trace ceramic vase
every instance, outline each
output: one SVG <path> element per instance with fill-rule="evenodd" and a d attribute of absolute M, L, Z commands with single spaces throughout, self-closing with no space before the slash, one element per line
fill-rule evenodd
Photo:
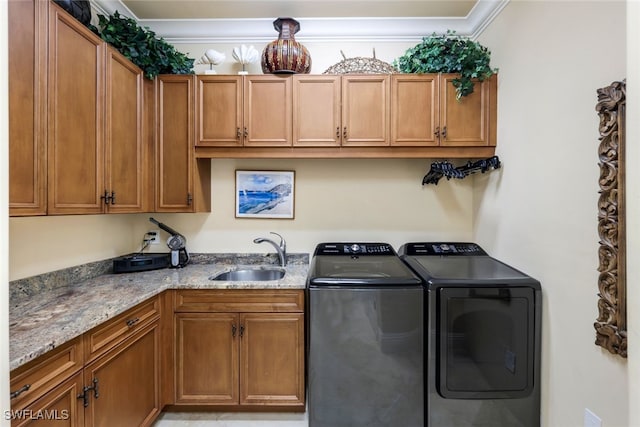
<path fill-rule="evenodd" d="M 298 32 L 300 27 L 299 22 L 291 18 L 279 18 L 274 21 L 274 27 L 279 33 L 278 39 L 269 43 L 262 52 L 261 65 L 264 73 L 309 73 L 311 68 L 311 58 L 307 49 L 301 44 L 295 40 L 294 34 Z"/>

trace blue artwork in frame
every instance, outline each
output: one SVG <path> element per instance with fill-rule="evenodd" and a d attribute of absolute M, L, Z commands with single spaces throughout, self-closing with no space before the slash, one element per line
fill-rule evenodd
<path fill-rule="evenodd" d="M 236 192 L 235 215 L 239 218 L 271 218 L 294 219 L 294 197 L 295 171 L 260 171 L 236 170 Z"/>

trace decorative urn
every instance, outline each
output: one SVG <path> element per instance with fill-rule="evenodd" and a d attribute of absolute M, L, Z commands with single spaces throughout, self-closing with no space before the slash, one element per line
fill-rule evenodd
<path fill-rule="evenodd" d="M 261 62 L 262 69 L 264 73 L 309 73 L 311 68 L 311 58 L 307 49 L 300 43 L 295 40 L 294 34 L 298 32 L 300 28 L 299 22 L 292 18 L 281 18 L 274 20 L 274 27 L 279 33 L 278 39 L 271 42 L 265 47 L 262 53 Z"/>

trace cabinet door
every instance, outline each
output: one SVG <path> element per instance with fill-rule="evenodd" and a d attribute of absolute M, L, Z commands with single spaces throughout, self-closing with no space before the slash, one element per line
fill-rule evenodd
<path fill-rule="evenodd" d="M 49 2 L 33 0 L 34 1 L 8 1 L 8 23 L 9 135 L 9 212 L 11 216 L 46 215 L 46 73 L 47 7 Z"/>
<path fill-rule="evenodd" d="M 451 81 L 458 76 L 455 74 L 443 74 L 441 82 L 441 105 L 440 109 L 441 123 L 441 138 L 440 145 L 445 146 L 495 146 L 496 134 L 495 124 L 496 120 L 496 97 L 497 91 L 496 86 L 497 76 L 495 75 L 482 82 L 475 81 L 474 92 L 457 100 L 455 88 Z"/>
<path fill-rule="evenodd" d="M 333 76 L 325 75 L 321 76 L 301 75 L 294 75 L 293 80 L 293 145 L 303 147 L 330 146 L 339 146 L 341 142 L 340 108 L 341 92 L 341 83 L 340 76 Z"/>
<path fill-rule="evenodd" d="M 240 325 L 238 321 L 238 315 L 234 313 L 176 313 L 175 318 L 176 344 L 176 404 L 211 404 L 234 405 L 238 403 L 238 338 L 240 334 Z"/>
<path fill-rule="evenodd" d="M 193 146 L 194 128 L 193 105 L 193 75 L 160 75 L 158 79 L 157 89 L 158 127 L 157 140 L 158 144 L 157 173 L 158 193 L 156 199 L 156 211 L 161 212 L 193 212 Z"/>
<path fill-rule="evenodd" d="M 436 146 L 439 142 L 438 136 L 439 116 L 439 74 L 398 74 L 391 77 L 391 146 Z"/>
<path fill-rule="evenodd" d="M 230 147 L 237 147 L 242 146 L 242 132 L 243 128 L 242 119 L 242 76 L 197 76 L 196 84 L 197 94 L 197 146 Z"/>
<path fill-rule="evenodd" d="M 103 212 L 102 196 L 105 190 L 103 186 L 103 86 L 104 42 L 73 17 L 51 2 L 49 8 L 48 124 L 48 214 L 94 214 Z"/>
<path fill-rule="evenodd" d="M 389 75 L 343 75 L 342 80 L 342 106 L 343 146 L 384 146 L 389 145 Z"/>
<path fill-rule="evenodd" d="M 77 397 L 82 394 L 83 384 L 82 371 L 78 373 L 63 383 L 23 410 L 13 411 L 12 416 L 11 427 L 18 427 L 29 426 L 38 427 L 82 427 L 84 424 L 84 409 L 82 400 Z"/>
<path fill-rule="evenodd" d="M 142 108 L 143 72 L 127 59 L 112 48 L 107 48 L 106 57 L 106 105 L 105 162 L 106 166 L 105 177 L 105 188 L 111 197 L 106 205 L 107 212 L 120 213 L 125 213 L 143 212 L 143 192 L 147 190 L 143 186 L 144 172 L 149 160 L 143 157 L 145 153 L 143 141 L 142 124 Z"/>
<path fill-rule="evenodd" d="M 241 339 L 240 362 L 241 395 L 240 404 L 263 404 L 297 406 L 304 406 L 304 315 L 300 313 L 247 313 L 240 315 L 240 322 L 244 329 Z"/>
<path fill-rule="evenodd" d="M 122 426 L 146 426 L 151 425 L 160 412 L 159 397 L 159 330 L 158 321 L 86 367 L 84 371 L 85 386 L 97 386 L 97 393 L 91 389 L 87 395 L 89 404 L 85 409 L 85 421 L 87 426 L 105 427 Z"/>
<path fill-rule="evenodd" d="M 258 75 L 256 76 L 246 76 L 244 80 L 244 125 L 242 131 L 244 135 L 244 145 L 255 147 L 259 146 L 270 147 L 292 146 L 292 124 L 291 94 L 292 80 L 291 75 Z"/>

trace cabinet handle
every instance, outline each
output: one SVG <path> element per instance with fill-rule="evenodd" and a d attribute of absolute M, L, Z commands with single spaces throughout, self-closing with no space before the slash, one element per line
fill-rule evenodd
<path fill-rule="evenodd" d="M 436 127 L 434 132 L 434 136 L 437 138 L 441 137 L 440 136 L 440 128 L 438 127 Z"/>
<path fill-rule="evenodd" d="M 339 139 L 340 137 L 340 129 L 338 126 L 336 129 L 336 139 Z"/>
<path fill-rule="evenodd" d="M 191 193 L 188 193 L 187 198 L 187 205 L 191 205 L 193 201 L 193 197 L 192 197 Z"/>
<path fill-rule="evenodd" d="M 130 319 L 126 321 L 126 325 L 130 328 L 132 327 L 139 322 L 140 319 L 138 318 L 134 318 L 136 319 Z"/>
<path fill-rule="evenodd" d="M 107 206 L 110 202 L 110 197 L 107 191 L 108 190 L 105 190 L 103 195 L 101 196 L 100 197 L 101 201 L 102 199 Z"/>
<path fill-rule="evenodd" d="M 237 139 L 240 139 L 242 135 L 239 127 L 237 127 L 237 131 L 236 135 Z"/>
<path fill-rule="evenodd" d="M 98 378 L 94 378 L 92 382 L 93 382 L 93 386 L 84 386 L 81 393 L 77 395 L 78 400 L 79 399 L 83 399 L 83 407 L 88 407 L 89 403 L 87 392 L 93 390 L 94 394 L 94 398 L 99 398 Z"/>
<path fill-rule="evenodd" d="M 26 384 L 19 389 L 10 393 L 10 399 L 13 399 L 17 397 L 24 392 L 29 390 L 31 386 L 31 384 Z"/>
<path fill-rule="evenodd" d="M 445 140 L 447 137 L 447 128 L 448 127 L 444 126 L 442 132 L 442 136 Z"/>
<path fill-rule="evenodd" d="M 245 138 L 248 137 L 248 128 L 246 127 L 244 127 L 244 136 Z"/>
<path fill-rule="evenodd" d="M 245 328 L 244 325 L 241 325 L 240 328 L 240 334 L 239 334 L 241 338 L 243 337 Z"/>
<path fill-rule="evenodd" d="M 112 191 L 110 197 L 110 201 L 112 205 L 115 205 L 116 204 L 115 193 L 116 192 Z"/>
<path fill-rule="evenodd" d="M 231 328 L 232 332 L 232 337 L 234 338 L 236 337 L 237 327 L 235 324 L 232 324 Z"/>
<path fill-rule="evenodd" d="M 347 127 L 345 126 L 343 130 L 343 138 L 346 139 L 347 139 Z"/>

